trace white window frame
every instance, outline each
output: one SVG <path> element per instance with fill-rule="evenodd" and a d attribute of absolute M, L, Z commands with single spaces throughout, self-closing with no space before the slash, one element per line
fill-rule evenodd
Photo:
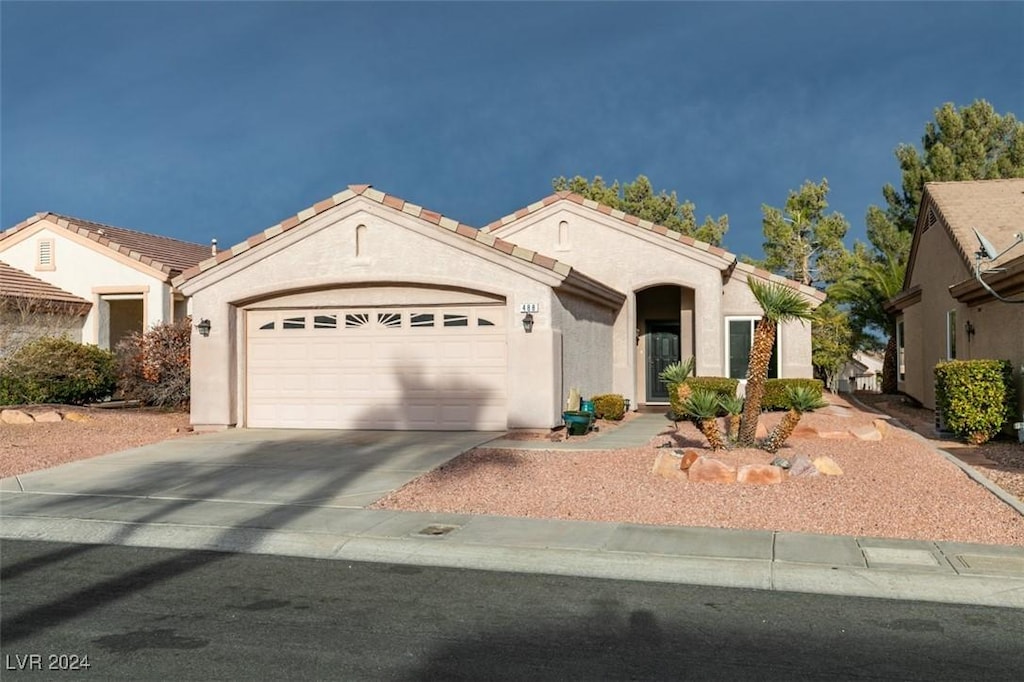
<path fill-rule="evenodd" d="M 906 380 L 905 351 L 905 320 L 901 318 L 896 321 L 896 337 L 897 371 L 898 380 L 902 382 Z"/>
<path fill-rule="evenodd" d="M 725 360 L 723 376 L 730 377 L 731 359 L 730 334 L 730 323 L 734 321 L 747 321 L 751 322 L 751 348 L 754 340 L 754 333 L 757 322 L 761 320 L 761 316 L 739 315 L 735 316 L 725 316 L 724 337 Z M 776 352 L 776 375 L 779 379 L 783 377 L 782 368 L 782 342 L 781 325 L 777 325 L 775 344 Z M 746 381 L 746 377 L 736 377 L 743 385 Z M 750 348 L 747 352 L 749 358 Z M 748 372 L 749 370 L 749 359 L 748 361 Z"/>
<path fill-rule="evenodd" d="M 946 360 L 955 360 L 957 356 L 956 353 L 956 322 L 957 312 L 955 309 L 946 312 Z"/>

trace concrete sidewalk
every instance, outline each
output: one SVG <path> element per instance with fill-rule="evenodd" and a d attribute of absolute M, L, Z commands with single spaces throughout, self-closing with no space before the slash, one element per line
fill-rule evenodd
<path fill-rule="evenodd" d="M 477 445 L 495 446 L 494 433 L 330 432 L 237 430 L 180 439 L 0 480 L 0 534 L 1 538 L 273 554 L 351 561 L 384 562 L 651 581 L 1024 608 L 1024 547 L 826 536 L 783 532 L 714 529 L 373 510 L 364 507 L 424 472 Z M 662 415 L 641 415 L 618 429 L 583 442 L 558 444 L 562 447 L 631 447 L 645 442 L 668 424 Z"/>

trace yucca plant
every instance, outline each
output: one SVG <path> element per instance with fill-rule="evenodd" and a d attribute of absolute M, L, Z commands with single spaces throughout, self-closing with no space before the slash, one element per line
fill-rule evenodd
<path fill-rule="evenodd" d="M 764 313 L 756 325 L 749 358 L 745 400 L 738 441 L 741 446 L 752 448 L 755 444 L 757 422 L 761 409 L 762 400 L 778 324 L 795 320 L 808 320 L 814 312 L 808 300 L 799 292 L 782 284 L 764 282 L 750 277 L 747 284 Z"/>
<path fill-rule="evenodd" d="M 763 442 L 761 448 L 766 451 L 773 454 L 783 445 L 800 421 L 802 414 L 827 405 L 814 390 L 806 386 L 791 386 L 786 388 L 786 397 L 789 405 L 789 409 L 780 422 Z"/>
<path fill-rule="evenodd" d="M 720 406 L 728 415 L 729 419 L 728 438 L 730 442 L 736 442 L 739 436 L 740 420 L 740 415 L 742 414 L 744 403 L 743 399 L 737 396 L 726 398 L 721 398 L 719 401 Z"/>
<path fill-rule="evenodd" d="M 691 356 L 690 358 L 673 363 L 665 367 L 659 374 L 659 379 L 667 385 L 680 384 L 686 379 L 694 373 L 695 363 L 695 358 Z"/>
<path fill-rule="evenodd" d="M 719 398 L 715 393 L 702 389 L 695 389 L 682 403 L 682 407 L 686 415 L 690 417 L 708 440 L 709 446 L 712 450 L 720 450 L 725 448 L 718 425 L 717 418 L 719 407 Z"/>

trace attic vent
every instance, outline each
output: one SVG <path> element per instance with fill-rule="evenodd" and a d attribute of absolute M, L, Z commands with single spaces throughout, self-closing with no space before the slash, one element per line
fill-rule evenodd
<path fill-rule="evenodd" d="M 937 222 L 937 218 L 933 210 L 929 209 L 926 218 L 925 231 L 932 226 Z"/>
<path fill-rule="evenodd" d="M 55 266 L 54 263 L 54 253 L 55 245 L 53 239 L 42 239 L 37 242 L 37 259 L 36 268 L 39 270 L 53 270 Z"/>

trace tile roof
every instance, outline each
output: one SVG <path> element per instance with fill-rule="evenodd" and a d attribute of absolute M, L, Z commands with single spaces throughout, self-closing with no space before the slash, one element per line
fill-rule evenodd
<path fill-rule="evenodd" d="M 925 184 L 925 195 L 931 197 L 932 203 L 930 207 L 942 219 L 966 263 L 973 268 L 979 245 L 972 228 L 976 228 L 1000 253 L 1013 243 L 1015 233 L 1024 233 L 1024 178 L 969 181 L 931 182 Z M 997 266 L 1017 257 L 1024 251 L 1024 246 L 1019 246 L 1003 255 L 990 265 Z"/>
<path fill-rule="evenodd" d="M 53 213 L 45 212 L 36 215 L 0 234 L 0 241 L 43 220 L 50 222 L 106 247 L 163 272 L 169 279 L 210 256 L 210 247 L 159 235 L 151 234 Z"/>
<path fill-rule="evenodd" d="M 250 237 L 245 241 L 228 248 L 188 269 L 175 279 L 176 286 L 262 243 L 294 228 L 319 214 L 360 196 L 393 209 L 433 223 L 439 227 L 518 259 L 538 265 L 564 277 L 571 275 L 586 280 L 590 279 L 567 264 L 531 250 L 520 247 L 493 234 L 496 229 L 560 201 L 570 201 L 622 220 L 641 229 L 646 229 L 670 239 L 721 257 L 730 263 L 730 267 L 760 278 L 788 286 L 818 300 L 824 300 L 824 293 L 796 282 L 738 262 L 736 256 L 719 247 L 699 241 L 667 228 L 632 216 L 569 192 L 561 192 L 550 195 L 480 229 L 459 222 L 436 212 L 375 189 L 370 184 L 351 185 L 345 190 L 313 205 Z M 596 287 L 600 283 L 590 280 Z"/>
<path fill-rule="evenodd" d="M 509 225 L 551 204 L 563 200 L 578 204 L 620 220 L 639 229 L 646 230 L 691 247 L 721 257 L 730 263 L 730 267 L 761 279 L 787 286 L 819 300 L 825 300 L 825 293 L 814 288 L 755 267 L 740 262 L 737 256 L 720 247 L 698 240 L 666 227 L 634 216 L 569 191 L 561 191 L 520 209 L 486 226 L 483 230 L 491 233 Z"/>
<path fill-rule="evenodd" d="M 87 309 L 91 306 L 90 302 L 62 289 L 52 285 L 6 263 L 0 260 L 0 298 L 6 298 L 35 299 L 43 301 L 70 304 Z"/>
<path fill-rule="evenodd" d="M 571 266 L 531 250 L 525 249 L 488 233 L 402 199 L 365 185 L 351 185 L 345 190 L 313 205 L 250 237 L 246 241 L 219 252 L 216 256 L 208 258 L 183 272 L 175 283 L 179 284 L 245 251 L 294 228 L 321 213 L 361 196 L 366 199 L 429 222 L 445 230 L 517 259 L 534 264 L 565 277 L 574 271 Z"/>

